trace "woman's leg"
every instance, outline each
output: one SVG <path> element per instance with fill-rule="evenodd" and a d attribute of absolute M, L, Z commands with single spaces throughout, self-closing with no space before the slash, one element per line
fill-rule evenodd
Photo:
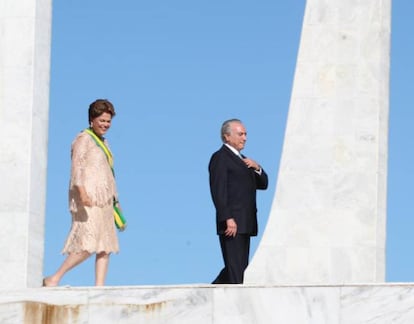
<path fill-rule="evenodd" d="M 89 252 L 85 251 L 78 253 L 69 253 L 65 260 L 55 274 L 45 278 L 43 281 L 43 285 L 49 287 L 53 286 L 57 286 L 59 283 L 64 274 L 85 260 L 91 255 Z"/>
<path fill-rule="evenodd" d="M 95 269 L 95 285 L 98 286 L 102 286 L 105 284 L 105 280 L 107 272 L 109 261 L 109 254 L 104 252 L 101 252 L 96 254 Z"/>

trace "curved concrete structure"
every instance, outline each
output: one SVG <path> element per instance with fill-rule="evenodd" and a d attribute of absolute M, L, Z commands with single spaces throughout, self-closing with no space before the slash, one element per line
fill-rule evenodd
<path fill-rule="evenodd" d="M 390 45 L 391 0 L 344 1 L 340 0 L 308 0 L 306 8 L 283 149 L 274 201 L 265 231 L 256 253 L 245 275 L 245 282 L 257 284 L 300 284 L 319 283 L 330 284 L 364 282 L 380 282 L 385 280 L 386 198 Z"/>

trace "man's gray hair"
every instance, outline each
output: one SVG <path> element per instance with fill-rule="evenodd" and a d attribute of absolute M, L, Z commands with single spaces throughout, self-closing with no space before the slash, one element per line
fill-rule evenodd
<path fill-rule="evenodd" d="M 221 138 L 224 144 L 225 142 L 225 136 L 223 135 L 227 134 L 227 135 L 231 133 L 231 123 L 235 123 L 234 122 L 242 124 L 241 120 L 233 118 L 234 119 L 225 120 L 227 121 L 223 122 L 221 129 Z"/>

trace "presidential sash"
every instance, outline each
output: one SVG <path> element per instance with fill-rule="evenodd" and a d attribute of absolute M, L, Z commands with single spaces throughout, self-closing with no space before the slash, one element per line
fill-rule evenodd
<path fill-rule="evenodd" d="M 84 130 L 90 135 L 97 145 L 97 146 L 101 148 L 107 158 L 108 163 L 114 176 L 115 176 L 115 174 L 113 166 L 113 159 L 112 154 L 103 141 L 89 128 Z M 125 218 L 123 215 L 121 210 L 117 207 L 118 202 L 114 198 L 113 206 L 114 222 L 119 231 L 123 231 L 126 227 L 127 223 Z"/>

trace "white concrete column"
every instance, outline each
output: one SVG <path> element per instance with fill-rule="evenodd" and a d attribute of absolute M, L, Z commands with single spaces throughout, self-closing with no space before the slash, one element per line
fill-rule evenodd
<path fill-rule="evenodd" d="M 47 153 L 50 55 L 51 31 L 51 0 L 0 0 L 0 224 L 0 288 L 20 288 L 41 286 L 43 264 Z"/>
<path fill-rule="evenodd" d="M 246 272 L 245 283 L 272 284 L 276 283 L 303 284 L 321 283 L 328 284 L 366 282 L 380 282 L 385 280 L 386 198 L 388 128 L 391 0 L 307 0 L 301 39 L 275 196 L 265 232 L 255 255 Z"/>

